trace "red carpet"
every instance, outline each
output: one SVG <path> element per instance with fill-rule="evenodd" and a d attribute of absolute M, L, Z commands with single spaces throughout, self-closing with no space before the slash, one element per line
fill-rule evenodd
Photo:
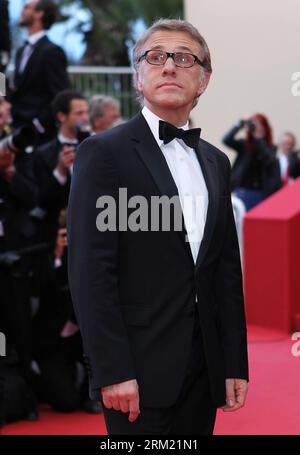
<path fill-rule="evenodd" d="M 247 434 L 300 434 L 300 400 L 299 383 L 300 357 L 292 357 L 291 350 L 293 342 L 287 335 L 272 331 L 251 327 L 249 333 L 250 386 L 246 407 L 235 413 L 224 413 L 219 411 L 214 434 L 230 435 Z M 85 414 L 87 413 L 60 414 L 52 412 L 47 406 L 42 406 L 39 422 L 20 422 L 7 425 L 2 429 L 2 435 L 92 435 L 106 434 L 103 416 Z"/>

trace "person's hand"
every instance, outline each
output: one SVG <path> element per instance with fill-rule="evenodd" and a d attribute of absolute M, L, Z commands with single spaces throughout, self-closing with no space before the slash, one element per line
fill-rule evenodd
<path fill-rule="evenodd" d="M 240 128 L 246 128 L 248 124 L 249 118 L 245 116 L 243 117 L 239 120 L 239 124 Z"/>
<path fill-rule="evenodd" d="M 57 166 L 57 169 L 59 173 L 65 176 L 67 175 L 68 171 L 73 163 L 75 158 L 75 151 L 74 147 L 65 145 L 59 154 Z"/>
<path fill-rule="evenodd" d="M 244 406 L 246 398 L 248 388 L 248 384 L 246 380 L 240 379 L 235 379 L 228 378 L 226 381 L 226 401 L 227 405 L 223 407 L 223 411 L 228 412 L 235 411 Z"/>
<path fill-rule="evenodd" d="M 138 385 L 137 381 L 134 379 L 117 384 L 102 387 L 101 391 L 102 393 L 103 402 L 106 408 L 110 409 L 114 409 L 118 411 L 125 413 L 129 412 L 128 420 L 133 423 L 138 417 L 140 412 L 139 405 L 139 396 Z"/>
<path fill-rule="evenodd" d="M 62 258 L 63 254 L 64 254 L 64 250 L 67 245 L 67 230 L 66 228 L 62 228 L 58 230 L 56 241 L 55 256 L 57 258 Z"/>

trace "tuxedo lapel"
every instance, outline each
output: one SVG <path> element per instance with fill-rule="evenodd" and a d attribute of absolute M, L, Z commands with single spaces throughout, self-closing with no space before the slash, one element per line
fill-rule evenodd
<path fill-rule="evenodd" d="M 208 191 L 208 206 L 207 215 L 203 237 L 198 253 L 196 264 L 196 269 L 200 266 L 204 258 L 210 243 L 215 225 L 219 202 L 218 193 L 219 195 L 218 186 L 218 180 L 216 164 L 213 158 L 209 155 L 204 142 L 200 141 L 199 146 L 195 150 L 201 167 Z"/>
<path fill-rule="evenodd" d="M 33 50 L 28 60 L 22 73 L 19 73 L 19 67 L 22 54 L 22 52 L 20 55 L 18 65 L 18 86 L 20 86 L 26 80 L 27 76 L 31 74 L 37 64 L 37 61 L 48 38 L 44 36 L 33 46 Z"/>
<path fill-rule="evenodd" d="M 135 133 L 133 139 L 135 142 L 135 148 L 139 156 L 146 166 L 152 177 L 157 187 L 162 195 L 166 195 L 169 197 L 178 196 L 178 191 L 176 185 L 164 156 L 157 143 L 147 123 L 142 114 L 139 114 L 137 131 Z"/>
<path fill-rule="evenodd" d="M 178 190 L 165 158 L 152 133 L 145 119 L 141 113 L 138 113 L 131 121 L 132 127 L 132 139 L 134 143 L 134 147 L 139 157 L 143 162 L 151 175 L 155 184 L 162 196 L 165 195 L 171 198 L 176 195 L 179 198 Z M 183 221 L 183 229 L 178 233 L 182 241 L 183 241 L 192 261 L 193 259 L 189 244 L 185 240 L 187 234 Z"/>

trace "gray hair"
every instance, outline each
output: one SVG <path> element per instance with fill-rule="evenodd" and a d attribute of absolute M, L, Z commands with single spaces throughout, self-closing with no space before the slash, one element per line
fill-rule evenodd
<path fill-rule="evenodd" d="M 153 24 L 150 28 L 146 30 L 138 40 L 133 48 L 133 65 L 136 72 L 138 71 L 139 64 L 139 60 L 145 51 L 144 45 L 153 34 L 158 31 L 171 31 L 184 32 L 190 35 L 199 45 L 203 53 L 201 70 L 202 68 L 202 77 L 204 72 L 211 74 L 212 72 L 211 58 L 208 46 L 204 38 L 194 26 L 186 20 L 174 19 L 164 19 L 162 18 L 153 23 Z M 143 94 L 137 89 L 135 79 L 134 83 L 137 93 L 137 97 L 141 104 L 143 104 Z M 196 98 L 194 106 L 198 103 Z"/>
<path fill-rule="evenodd" d="M 118 100 L 110 96 L 104 95 L 94 95 L 91 99 L 89 105 L 89 106 L 90 119 L 93 124 L 93 120 L 97 118 L 103 118 L 105 114 L 105 111 L 107 107 L 112 105 L 118 107 L 116 108 L 120 109 L 120 104 Z"/>

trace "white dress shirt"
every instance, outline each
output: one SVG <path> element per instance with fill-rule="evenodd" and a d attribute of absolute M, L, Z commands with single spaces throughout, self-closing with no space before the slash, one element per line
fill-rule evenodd
<path fill-rule="evenodd" d="M 195 264 L 203 236 L 207 213 L 208 203 L 208 193 L 206 185 L 200 165 L 194 150 L 186 145 L 183 140 L 175 138 L 166 145 L 159 137 L 159 122 L 160 118 L 152 112 L 147 107 L 143 107 L 142 113 L 148 124 L 154 137 L 164 156 L 168 165 L 169 169 L 177 187 L 181 206 L 182 208 L 185 226 L 187 231 L 187 241 L 189 242 L 193 258 Z M 185 130 L 189 129 L 188 122 L 180 128 Z"/>
<path fill-rule="evenodd" d="M 27 38 L 28 43 L 25 47 L 22 53 L 21 60 L 19 66 L 19 72 L 21 73 L 23 72 L 28 61 L 30 57 L 33 52 L 34 45 L 43 37 L 47 34 L 46 33 L 43 29 L 42 31 L 35 33 L 31 35 Z"/>
<path fill-rule="evenodd" d="M 289 162 L 288 158 L 286 154 L 280 151 L 278 152 L 278 156 L 280 167 L 281 177 L 282 181 L 286 176 L 288 171 Z"/>
<path fill-rule="evenodd" d="M 293 178 L 289 176 L 289 159 L 287 155 L 283 152 L 280 150 L 278 150 L 278 154 L 277 155 L 279 162 L 280 167 L 281 179 L 284 183 L 289 183 L 289 184 L 293 182 Z"/>

